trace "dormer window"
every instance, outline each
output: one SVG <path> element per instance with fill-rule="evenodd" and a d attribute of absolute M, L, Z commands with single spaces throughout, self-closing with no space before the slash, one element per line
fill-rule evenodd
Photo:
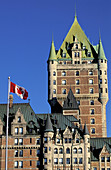
<path fill-rule="evenodd" d="M 88 57 L 91 57 L 91 53 L 89 51 L 88 53 Z"/>
<path fill-rule="evenodd" d="M 87 49 L 85 48 L 87 47 L 83 46 L 83 50 Z"/>
<path fill-rule="evenodd" d="M 75 48 L 78 49 L 78 44 L 77 45 L 76 43 Z"/>
<path fill-rule="evenodd" d="M 62 57 L 65 58 L 66 58 L 66 53 L 63 53 Z"/>
<path fill-rule="evenodd" d="M 21 123 L 21 116 L 19 116 L 18 119 L 18 123 Z"/>

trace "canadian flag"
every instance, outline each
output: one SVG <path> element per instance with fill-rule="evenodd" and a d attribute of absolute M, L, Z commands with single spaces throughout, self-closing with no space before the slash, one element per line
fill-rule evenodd
<path fill-rule="evenodd" d="M 22 99 L 26 100 L 28 96 L 28 93 L 25 88 L 19 86 L 11 82 L 10 83 L 10 92 L 15 93 Z"/>

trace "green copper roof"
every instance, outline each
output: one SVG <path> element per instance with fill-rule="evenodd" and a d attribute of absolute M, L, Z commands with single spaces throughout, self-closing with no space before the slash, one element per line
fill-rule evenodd
<path fill-rule="evenodd" d="M 49 115 L 48 113 L 47 117 L 45 129 L 45 132 L 53 132 L 53 129 L 51 120 Z"/>
<path fill-rule="evenodd" d="M 81 44 L 85 45 L 86 49 L 90 51 L 91 53 L 91 57 L 89 58 L 93 58 L 93 54 L 91 48 L 92 45 L 91 44 L 83 31 L 79 24 L 77 20 L 77 18 L 75 15 L 75 19 L 68 33 L 65 38 L 65 39 L 62 44 L 57 54 L 57 59 L 61 58 L 62 57 L 61 54 L 61 50 L 63 50 L 66 45 L 66 43 L 68 43 L 72 44 L 74 42 L 73 37 L 76 37 L 80 43 L 83 43 Z M 84 58 L 88 56 L 84 55 L 83 58 L 84 56 Z"/>
<path fill-rule="evenodd" d="M 101 38 L 100 38 L 98 51 L 98 59 L 100 59 L 107 60 L 105 56 L 105 55 L 102 43 Z"/>
<path fill-rule="evenodd" d="M 92 138 L 90 139 L 91 151 L 91 161 L 99 161 L 99 156 L 101 152 L 104 145 L 106 145 L 106 147 L 109 153 L 111 153 L 111 138 Z"/>
<path fill-rule="evenodd" d="M 56 59 L 56 54 L 55 50 L 54 41 L 52 40 L 50 51 L 49 58 L 49 60 L 56 60 L 57 58 Z"/>

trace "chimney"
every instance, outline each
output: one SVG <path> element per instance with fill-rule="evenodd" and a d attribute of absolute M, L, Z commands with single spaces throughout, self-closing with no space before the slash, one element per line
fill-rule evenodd
<path fill-rule="evenodd" d="M 9 98 L 10 103 L 9 101 L 9 107 L 11 108 L 13 104 L 13 95 L 10 95 Z"/>

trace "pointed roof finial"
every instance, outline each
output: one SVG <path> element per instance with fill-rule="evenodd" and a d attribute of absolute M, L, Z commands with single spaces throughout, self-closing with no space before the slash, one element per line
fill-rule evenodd
<path fill-rule="evenodd" d="M 75 17 L 74 21 L 77 21 L 77 17 L 76 10 L 76 2 L 75 5 Z"/>
<path fill-rule="evenodd" d="M 89 135 L 89 132 L 86 124 L 85 122 L 84 129 L 84 135 Z"/>

